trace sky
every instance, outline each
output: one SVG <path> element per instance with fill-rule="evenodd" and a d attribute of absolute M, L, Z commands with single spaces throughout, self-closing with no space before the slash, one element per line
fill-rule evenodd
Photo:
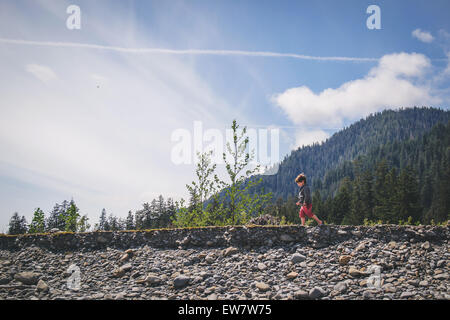
<path fill-rule="evenodd" d="M 421 1 L 256 1 L 252 0 L 126 1 L 0 0 L 0 232 L 6 232 L 10 217 L 16 211 L 30 222 L 35 208 L 41 208 L 47 215 L 56 203 L 73 198 L 83 215 L 88 214 L 90 225 L 97 223 L 102 209 L 119 217 L 123 217 L 160 195 L 177 199 L 188 197 L 186 186 L 194 179 L 195 153 L 213 145 L 219 156 L 233 119 L 257 136 L 255 163 L 267 164 L 266 152 L 272 164 L 300 146 L 324 141 L 335 132 L 377 111 L 418 106 L 431 106 L 448 109 L 450 98 L 450 1 Z M 218 163 L 218 173 L 223 175 L 223 164 Z M 366 10 L 374 4 L 380 11 Z"/>

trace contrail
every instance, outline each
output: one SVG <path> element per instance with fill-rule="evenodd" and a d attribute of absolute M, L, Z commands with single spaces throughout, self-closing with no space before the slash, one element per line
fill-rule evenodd
<path fill-rule="evenodd" d="M 0 43 L 14 44 L 19 45 L 27 45 L 53 47 L 68 48 L 82 48 L 113 51 L 117 52 L 137 54 L 162 54 L 185 55 L 212 55 L 235 56 L 246 56 L 267 57 L 290 58 L 305 60 L 328 61 L 366 62 L 375 62 L 379 60 L 378 58 L 343 57 L 335 56 L 328 57 L 324 56 L 314 56 L 291 53 L 284 53 L 261 51 L 224 50 L 196 49 L 177 49 L 155 48 L 130 48 L 114 46 L 109 46 L 93 44 L 66 42 L 32 41 L 28 40 L 14 39 L 0 38 Z"/>

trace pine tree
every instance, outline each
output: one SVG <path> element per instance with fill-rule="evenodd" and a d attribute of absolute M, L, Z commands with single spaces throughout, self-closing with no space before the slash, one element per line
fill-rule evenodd
<path fill-rule="evenodd" d="M 89 219 L 87 215 L 84 215 L 78 220 L 77 225 L 77 231 L 80 232 L 87 232 L 90 228 L 91 227 L 89 223 L 88 222 Z"/>
<path fill-rule="evenodd" d="M 322 200 L 321 195 L 319 190 L 318 190 L 313 193 L 312 201 L 313 203 L 314 213 L 322 220 L 327 220 L 327 214 L 324 209 L 324 205 Z"/>
<path fill-rule="evenodd" d="M 118 218 L 111 213 L 108 218 L 109 231 L 116 231 L 121 229 L 120 227 L 120 223 L 118 219 Z"/>
<path fill-rule="evenodd" d="M 349 210 L 344 217 L 343 224 L 348 225 L 358 225 L 362 222 L 364 214 L 367 210 L 366 205 L 362 199 L 361 190 L 358 184 L 361 181 L 358 179 L 353 181 L 352 192 L 351 191 L 350 201 L 351 201 Z"/>
<path fill-rule="evenodd" d="M 53 209 L 50 213 L 46 223 L 47 229 L 48 230 L 55 229 L 55 228 L 60 230 L 61 231 L 65 230 L 65 221 L 64 216 L 65 218 L 64 206 L 60 205 L 56 203 Z"/>
<path fill-rule="evenodd" d="M 64 200 L 59 207 L 59 216 L 58 218 L 61 224 L 60 226 L 60 230 L 63 231 L 67 231 L 68 227 L 67 228 L 66 222 L 69 220 L 67 212 L 70 206 L 70 202 L 66 200 Z"/>
<path fill-rule="evenodd" d="M 216 193 L 218 186 L 217 180 L 214 177 L 214 173 L 217 165 L 212 162 L 212 158 L 213 151 L 202 153 L 197 153 L 196 181 L 192 181 L 191 185 L 185 185 L 190 195 L 190 204 L 188 212 L 182 210 L 178 213 L 181 214 L 187 215 L 185 218 L 191 226 L 201 226 L 218 224 L 221 219 L 219 215 L 220 207 L 217 200 L 218 195 Z M 206 202 L 213 194 L 214 196 L 208 206 Z"/>
<path fill-rule="evenodd" d="M 197 152 L 196 180 L 186 187 L 190 195 L 189 206 L 186 208 L 182 208 L 176 212 L 172 219 L 173 223 L 179 227 L 215 225 L 220 224 L 220 218 L 219 214 L 220 207 L 218 204 L 218 195 L 216 192 L 218 183 L 213 178 L 214 172 L 216 168 L 216 164 L 212 164 L 212 150 L 201 154 Z M 204 204 L 212 194 L 213 196 L 208 205 Z"/>
<path fill-rule="evenodd" d="M 156 228 L 157 228 L 158 222 L 158 217 L 159 219 L 158 212 L 158 203 L 157 199 L 153 199 L 151 202 L 151 203 L 147 212 L 147 220 L 148 218 L 147 224 L 147 228 L 151 229 Z"/>
<path fill-rule="evenodd" d="M 131 209 L 128 213 L 126 220 L 125 225 L 126 230 L 135 230 L 136 228 L 134 221 L 134 217 L 132 212 Z"/>
<path fill-rule="evenodd" d="M 298 198 L 291 195 L 292 196 L 289 196 L 285 204 L 284 213 L 285 218 L 286 216 L 286 221 L 292 223 L 298 224 L 299 220 L 299 214 L 300 208 L 295 204 L 298 200 Z"/>
<path fill-rule="evenodd" d="M 27 224 L 25 216 L 20 217 L 18 213 L 16 212 L 15 211 L 11 218 L 9 224 L 8 234 L 12 235 L 21 234 L 25 234 L 27 231 Z"/>
<path fill-rule="evenodd" d="M 102 231 L 109 230 L 109 225 L 108 225 L 106 209 L 104 208 L 103 208 L 101 213 L 98 225 L 98 230 L 104 230 Z"/>
<path fill-rule="evenodd" d="M 166 213 L 162 220 L 162 225 L 165 227 L 169 227 L 171 223 L 172 218 L 173 218 L 177 211 L 176 205 L 173 199 L 169 197 L 167 200 L 167 208 Z"/>
<path fill-rule="evenodd" d="M 151 205 L 147 202 L 146 202 L 142 204 L 142 209 L 136 211 L 136 223 L 138 227 L 138 224 L 140 229 L 150 229 L 152 228 L 153 220 L 153 214 L 154 216 L 152 205 Z M 155 201 L 155 200 L 151 201 L 154 205 Z"/>
<path fill-rule="evenodd" d="M 371 215 L 367 217 L 370 220 L 377 220 L 375 219 L 385 220 L 390 217 L 390 195 L 394 190 L 389 189 L 386 183 L 386 179 L 388 171 L 387 161 L 383 159 L 384 160 L 380 161 L 376 167 L 374 174 L 373 190 L 374 200 L 374 205 L 373 210 Z"/>
<path fill-rule="evenodd" d="M 447 148 L 447 152 L 442 159 L 439 168 L 439 179 L 436 181 L 434 191 L 434 199 L 432 207 L 433 211 L 432 219 L 437 222 L 442 222 L 450 219 L 450 148 Z"/>
<path fill-rule="evenodd" d="M 396 210 L 398 214 L 399 219 L 405 221 L 410 217 L 412 217 L 413 222 L 420 221 L 420 213 L 422 212 L 422 208 L 420 206 L 418 186 L 418 180 L 414 172 L 410 168 L 406 168 L 400 171 L 398 180 L 397 197 L 398 201 L 397 202 Z"/>
<path fill-rule="evenodd" d="M 165 219 L 166 211 L 167 213 L 166 203 L 163 196 L 161 195 L 160 194 L 156 201 L 155 216 L 156 220 L 155 227 L 159 228 L 164 227 L 163 220 Z"/>
<path fill-rule="evenodd" d="M 353 169 L 355 178 L 352 182 L 351 205 L 350 210 L 345 217 L 345 224 L 358 225 L 362 223 L 364 219 L 369 217 L 372 215 L 373 207 L 373 193 L 372 188 L 373 178 L 372 173 L 368 170 L 364 170 L 362 162 L 358 160 L 353 162 Z"/>
<path fill-rule="evenodd" d="M 77 232 L 78 222 L 79 216 L 80 218 L 79 210 L 75 203 L 73 199 L 69 203 L 68 207 L 63 216 L 65 220 L 65 231 L 73 232 Z"/>
<path fill-rule="evenodd" d="M 352 188 L 350 179 L 347 177 L 344 178 L 336 196 L 333 200 L 333 211 L 330 217 L 329 216 L 330 221 L 336 224 L 342 224 L 345 216 L 349 214 L 351 209 L 351 198 Z"/>
<path fill-rule="evenodd" d="M 430 208 L 433 202 L 433 194 L 434 196 L 433 187 L 433 178 L 431 174 L 434 170 L 426 171 L 425 170 L 420 172 L 425 172 L 424 176 L 423 181 L 421 184 L 420 193 L 421 204 L 423 208 Z M 426 221 L 429 222 L 431 221 Z"/>
<path fill-rule="evenodd" d="M 143 210 L 136 210 L 135 215 L 135 226 L 136 230 L 140 230 L 145 229 L 145 218 Z"/>
<path fill-rule="evenodd" d="M 45 232 L 45 215 L 43 211 L 39 208 L 37 208 L 34 213 L 31 224 L 30 224 L 28 233 L 41 233 Z"/>
<path fill-rule="evenodd" d="M 376 218 L 381 220 L 387 223 L 397 223 L 398 219 L 396 209 L 397 211 L 397 203 L 399 202 L 398 195 L 398 180 L 397 171 L 394 166 L 388 173 L 386 177 L 386 181 L 385 185 L 386 189 L 391 191 L 387 195 L 385 204 L 384 204 L 382 212 L 384 213 L 384 217 L 383 215 Z"/>

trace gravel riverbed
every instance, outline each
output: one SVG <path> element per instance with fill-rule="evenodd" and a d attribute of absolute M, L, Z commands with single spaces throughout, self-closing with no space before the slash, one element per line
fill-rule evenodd
<path fill-rule="evenodd" d="M 0 248 L 0 299 L 93 299 L 97 300 L 104 299 L 221 299 L 234 300 L 273 299 L 341 299 L 348 300 L 373 299 L 450 299 L 448 238 L 432 241 L 414 238 L 395 241 L 383 241 L 366 233 L 364 237 L 352 237 L 322 246 L 317 246 L 309 242 L 288 241 L 255 247 L 234 245 L 213 247 L 182 246 L 167 248 L 158 248 L 145 244 L 126 249 L 107 246 L 101 249 L 53 250 L 33 245 L 12 250 Z M 313 232 L 320 227 L 308 227 Z"/>

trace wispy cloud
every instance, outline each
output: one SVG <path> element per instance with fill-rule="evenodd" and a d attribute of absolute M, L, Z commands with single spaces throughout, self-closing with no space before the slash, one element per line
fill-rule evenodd
<path fill-rule="evenodd" d="M 14 39 L 0 38 L 0 43 L 4 43 L 20 45 L 27 45 L 53 47 L 80 48 L 103 50 L 108 50 L 122 53 L 143 54 L 160 54 L 183 55 L 213 55 L 236 56 L 251 56 L 262 57 L 285 58 L 291 58 L 305 60 L 328 61 L 368 62 L 375 62 L 379 60 L 378 58 L 360 57 L 326 56 L 315 56 L 292 53 L 286 53 L 263 51 L 224 50 L 202 49 L 178 49 L 156 48 L 131 48 L 116 46 L 110 46 L 94 44 L 67 42 L 32 41 L 30 40 Z"/>
<path fill-rule="evenodd" d="M 412 36 L 423 42 L 427 43 L 431 43 L 434 39 L 434 37 L 430 33 L 426 31 L 423 31 L 419 28 L 412 31 Z"/>
<path fill-rule="evenodd" d="M 49 81 L 57 79 L 57 75 L 55 73 L 50 67 L 42 65 L 36 64 L 28 64 L 24 69 L 33 75 L 38 79 L 45 83 L 48 83 Z"/>

